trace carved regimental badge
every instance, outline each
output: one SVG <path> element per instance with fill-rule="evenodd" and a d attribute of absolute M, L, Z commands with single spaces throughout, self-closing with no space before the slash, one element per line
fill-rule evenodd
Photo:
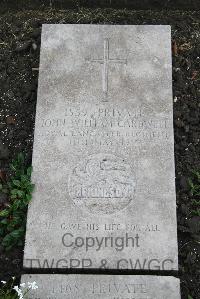
<path fill-rule="evenodd" d="M 129 163 L 127 163 L 124 159 L 112 154 L 105 154 L 102 153 L 90 156 L 78 164 L 73 170 L 69 178 L 69 192 L 72 199 L 76 205 L 92 213 L 105 214 L 111 214 L 123 209 L 130 203 L 134 196 L 136 182 L 134 174 Z"/>

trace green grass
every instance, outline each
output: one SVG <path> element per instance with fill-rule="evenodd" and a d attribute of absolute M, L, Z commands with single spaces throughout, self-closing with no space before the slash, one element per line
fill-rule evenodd
<path fill-rule="evenodd" d="M 192 196 L 194 196 L 194 199 L 192 201 L 192 211 L 191 211 L 193 215 L 195 215 L 200 216 L 200 171 L 192 171 L 192 174 L 190 179 L 189 180 L 190 191 Z"/>
<path fill-rule="evenodd" d="M 29 282 L 20 284 L 20 286 L 14 285 L 15 279 L 15 277 L 13 277 L 12 280 L 8 281 L 9 282 L 3 281 L 1 281 L 0 286 L 0 298 L 3 299 L 21 299 L 26 298 L 28 299 L 28 294 L 30 290 L 36 290 L 38 287 L 36 283 L 37 282 Z"/>
<path fill-rule="evenodd" d="M 19 298 L 18 294 L 17 293 L 13 288 L 14 288 L 15 277 L 13 277 L 10 281 L 6 282 L 5 281 L 1 281 L 0 294 L 0 298 L 3 299 L 15 299 Z"/>
<path fill-rule="evenodd" d="M 25 166 L 23 154 L 18 154 L 17 158 L 10 163 L 10 169 L 12 174 L 10 178 L 7 182 L 3 182 L 1 178 L 0 188 L 0 192 L 6 193 L 8 197 L 8 202 L 6 206 L 0 212 L 0 232 L 1 244 L 7 251 L 12 249 L 15 246 L 19 246 L 23 245 L 26 225 L 26 215 L 28 203 L 31 201 L 34 186 L 31 182 L 31 176 L 32 168 L 30 167 L 26 168 Z"/>

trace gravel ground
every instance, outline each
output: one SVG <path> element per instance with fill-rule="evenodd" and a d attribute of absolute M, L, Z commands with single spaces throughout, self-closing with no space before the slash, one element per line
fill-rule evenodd
<path fill-rule="evenodd" d="M 84 23 L 139 24 L 170 24 L 172 28 L 173 76 L 175 147 L 177 202 L 179 250 L 179 276 L 181 280 L 182 299 L 188 299 L 189 294 L 194 299 L 200 299 L 200 216 L 197 212 L 197 208 L 193 203 L 194 198 L 191 194 L 188 183 L 192 170 L 200 170 L 200 65 L 200 12 L 158 11 L 137 11 L 102 9 L 93 10 L 89 9 L 67 10 L 63 11 L 48 9 L 17 12 L 4 12 L 0 17 L 0 143 L 0 170 L 8 171 L 8 162 L 15 157 L 16 153 L 25 152 L 27 165 L 31 163 L 34 124 L 37 95 L 37 87 L 41 30 L 42 23 Z M 14 275 L 18 276 L 23 272 L 22 265 L 23 248 L 17 248 L 6 254 L 0 246 L 0 278 L 5 280 L 9 277 Z M 0 193 L 0 209 L 8 199 Z"/>

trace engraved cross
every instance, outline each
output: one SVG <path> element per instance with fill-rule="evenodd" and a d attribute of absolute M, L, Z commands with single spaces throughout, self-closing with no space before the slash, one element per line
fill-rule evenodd
<path fill-rule="evenodd" d="M 109 39 L 105 39 L 104 42 L 104 55 L 103 59 L 92 59 L 91 62 L 94 62 L 102 64 L 102 88 L 104 93 L 105 99 L 103 100 L 107 101 L 108 89 L 108 75 L 109 63 L 114 63 L 127 64 L 127 59 L 114 59 L 110 58 L 109 51 Z"/>

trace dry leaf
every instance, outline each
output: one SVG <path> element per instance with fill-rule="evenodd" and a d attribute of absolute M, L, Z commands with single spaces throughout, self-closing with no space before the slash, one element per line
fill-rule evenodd
<path fill-rule="evenodd" d="M 192 47 L 190 43 L 190 42 L 186 43 L 185 43 L 179 46 L 179 50 L 182 51 L 186 51 L 191 49 Z"/>
<path fill-rule="evenodd" d="M 191 80 L 194 80 L 198 74 L 198 71 L 193 71 L 192 74 Z"/>
<path fill-rule="evenodd" d="M 6 180 L 6 175 L 5 171 L 1 170 L 0 171 L 0 181 L 1 181 L 5 182 Z"/>
<path fill-rule="evenodd" d="M 13 124 L 17 123 L 16 122 L 16 120 L 15 116 L 7 116 L 6 118 L 6 122 L 8 125 Z"/>
<path fill-rule="evenodd" d="M 174 56 L 177 56 L 178 54 L 178 47 L 176 41 L 174 40 L 172 44 L 172 51 Z"/>

